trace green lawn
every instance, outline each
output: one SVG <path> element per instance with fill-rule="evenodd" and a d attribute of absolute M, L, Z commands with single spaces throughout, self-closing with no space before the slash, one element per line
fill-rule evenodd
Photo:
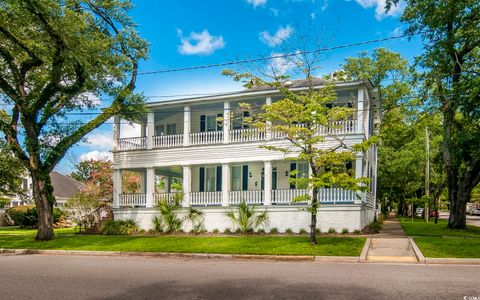
<path fill-rule="evenodd" d="M 189 253 L 245 254 L 278 255 L 304 255 L 327 256 L 359 256 L 366 238 L 354 237 L 318 237 L 318 244 L 313 246 L 309 244 L 307 236 L 112 236 L 90 235 L 72 235 L 72 230 L 57 230 L 56 239 L 48 242 L 38 242 L 33 239 L 35 231 L 31 230 L 11 229 L 0 228 L 0 248 L 80 250 L 111 251 L 135 251 L 158 252 Z"/>
<path fill-rule="evenodd" d="M 417 218 L 412 222 L 411 218 L 399 217 L 401 225 L 407 235 L 412 236 L 425 257 L 440 258 L 480 258 L 480 227 L 472 226 L 468 226 L 468 231 L 456 230 L 451 230 L 446 228 L 447 224 L 447 220 L 439 220 L 438 225 L 433 222 L 426 223 L 423 219 Z"/>

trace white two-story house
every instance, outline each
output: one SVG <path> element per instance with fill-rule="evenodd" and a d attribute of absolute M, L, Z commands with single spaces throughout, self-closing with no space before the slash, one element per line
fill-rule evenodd
<path fill-rule="evenodd" d="M 233 229 L 231 222 L 225 215 L 226 209 L 245 201 L 269 212 L 269 229 L 275 227 L 281 232 L 290 229 L 297 232 L 309 228 L 310 216 L 305 209 L 305 203 L 292 203 L 292 198 L 309 192 L 290 183 L 289 179 L 291 170 L 298 170 L 297 176 L 309 176 L 308 166 L 303 162 L 286 160 L 284 154 L 263 149 L 261 145 L 288 145 L 289 141 L 274 132 L 261 132 L 254 128 L 250 128 L 241 120 L 250 113 L 238 111 L 239 103 L 251 103 L 259 106 L 277 101 L 283 97 L 278 91 L 268 88 L 261 88 L 212 96 L 147 103 L 148 112 L 140 122 L 142 131 L 138 137 L 120 138 L 120 120 L 115 118 L 113 155 L 114 169 L 114 214 L 116 219 L 134 219 L 145 229 L 151 228 L 156 202 L 173 196 L 171 181 L 182 182 L 183 207 L 193 206 L 203 211 L 207 231 Z M 375 200 L 377 157 L 376 147 L 372 147 L 368 152 L 357 154 L 356 160 L 347 164 L 346 169 L 354 169 L 354 176 L 372 178 L 368 192 L 355 192 L 335 188 L 321 189 L 319 197 L 321 203 L 318 214 L 318 227 L 323 233 L 332 228 L 339 232 L 346 228 L 350 231 L 360 230 L 373 221 L 376 204 Z M 380 122 L 380 95 L 368 80 L 336 83 L 337 100 L 330 105 L 344 105 L 353 108 L 355 112 L 349 120 L 343 121 L 335 132 L 335 136 L 341 136 L 344 143 L 354 145 L 375 134 Z M 125 170 L 139 172 L 141 176 L 141 193 L 130 194 L 122 193 L 122 174 Z M 292 81 L 290 90 L 300 91 L 306 88 L 304 81 Z M 339 141 L 327 135 L 324 144 L 332 146 Z M 328 134 L 319 129 L 319 134 Z M 158 185 L 159 178 L 165 181 Z M 322 81 L 318 79 L 318 86 L 322 85 Z M 224 121 L 218 122 L 220 116 Z"/>

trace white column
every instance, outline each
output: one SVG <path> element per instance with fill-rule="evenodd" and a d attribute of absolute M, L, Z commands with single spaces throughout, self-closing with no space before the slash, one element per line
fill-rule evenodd
<path fill-rule="evenodd" d="M 269 207 L 272 203 L 272 165 L 271 161 L 265 161 L 264 164 L 264 205 Z"/>
<path fill-rule="evenodd" d="M 267 119 L 266 123 L 266 127 L 265 138 L 267 140 L 271 140 L 272 138 L 272 132 L 271 128 L 272 124 L 270 120 L 269 122 Z M 272 100 L 271 97 L 267 97 L 266 100 L 266 105 L 270 105 L 272 104 Z"/>
<path fill-rule="evenodd" d="M 229 164 L 222 164 L 222 206 L 228 206 L 229 204 L 229 193 L 231 189 L 231 181 L 230 168 Z"/>
<path fill-rule="evenodd" d="M 151 167 L 146 169 L 146 207 L 149 208 L 153 207 L 153 201 L 154 203 L 153 195 L 155 192 L 155 169 Z"/>
<path fill-rule="evenodd" d="M 365 89 L 361 88 L 359 90 L 358 88 L 357 107 L 357 132 L 359 133 L 363 133 L 364 113 L 364 90 Z"/>
<path fill-rule="evenodd" d="M 224 102 L 223 125 L 223 143 L 225 144 L 230 142 L 230 102 L 226 101 Z"/>
<path fill-rule="evenodd" d="M 363 171 L 363 160 L 364 156 L 363 153 L 357 153 L 356 157 L 355 166 L 355 178 L 358 179 L 364 176 Z M 358 204 L 362 203 L 366 195 L 365 196 L 365 192 L 356 192 L 358 193 L 356 194 L 361 196 L 361 199 L 355 199 L 354 203 L 357 204 Z"/>
<path fill-rule="evenodd" d="M 113 133 L 113 151 L 118 150 L 118 144 L 120 136 L 120 131 L 121 127 L 120 122 L 120 117 L 117 115 L 114 116 Z"/>
<path fill-rule="evenodd" d="M 155 124 L 154 116 L 154 112 L 148 112 L 147 115 L 147 136 L 146 143 L 147 149 L 152 149 L 153 147 L 153 140 Z"/>
<path fill-rule="evenodd" d="M 312 187 L 309 185 L 308 193 L 310 198 L 309 203 L 310 204 L 311 204 L 313 196 L 313 185 Z M 308 177 L 311 181 L 313 174 L 313 172 L 311 168 L 309 163 L 307 161 L 308 167 Z"/>
<path fill-rule="evenodd" d="M 184 198 L 183 201 L 183 207 L 188 207 L 190 206 L 191 180 L 191 166 L 183 166 L 183 182 L 182 182 Z"/>
<path fill-rule="evenodd" d="M 121 170 L 119 169 L 114 169 L 113 172 L 113 208 L 119 208 L 120 206 L 120 195 L 122 192 L 122 179 Z"/>
<path fill-rule="evenodd" d="M 186 105 L 184 108 L 184 127 L 183 146 L 189 146 L 190 144 L 190 138 L 189 138 L 191 130 L 191 113 L 190 106 Z"/>
<path fill-rule="evenodd" d="M 146 193 L 146 170 L 141 170 L 143 171 L 139 172 L 140 182 L 140 193 Z"/>

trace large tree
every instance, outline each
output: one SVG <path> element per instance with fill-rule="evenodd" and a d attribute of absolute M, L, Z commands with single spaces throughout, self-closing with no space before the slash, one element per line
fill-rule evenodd
<path fill-rule="evenodd" d="M 77 143 L 88 133 L 116 114 L 128 119 L 133 119 L 135 114 L 142 109 L 143 97 L 134 94 L 139 60 L 146 57 L 147 43 L 137 35 L 134 22 L 126 15 L 132 4 L 127 0 L 3 0 L 0 5 L 0 96 L 9 106 L 8 117 L 0 119 L 0 126 L 11 149 L 29 171 L 33 184 L 33 197 L 37 208 L 39 224 L 36 240 L 48 240 L 53 238 L 52 208 L 55 200 L 49 174 L 71 146 Z M 99 111 L 90 118 L 84 117 L 73 118 L 72 113 L 94 108 L 98 97 L 111 98 L 110 105 Z"/>
<path fill-rule="evenodd" d="M 5 142 L 1 141 L 0 144 L 0 207 L 2 207 L 6 204 L 10 203 L 10 197 L 16 195 L 23 195 L 24 191 L 23 183 L 22 179 L 26 176 L 26 171 L 24 167 L 21 163 L 13 154 L 8 147 Z"/>
<path fill-rule="evenodd" d="M 415 60 L 424 73 L 419 77 L 423 80 L 425 89 L 436 94 L 435 98 L 440 107 L 443 117 L 443 161 L 447 177 L 448 198 L 450 205 L 450 214 L 448 227 L 454 229 L 466 229 L 466 204 L 470 201 L 472 191 L 480 181 L 480 29 L 480 2 L 476 0 L 406 0 L 406 8 L 401 17 L 402 21 L 408 24 L 407 33 L 421 35 L 425 46 L 425 52 Z M 387 0 L 387 10 L 401 0 Z"/>

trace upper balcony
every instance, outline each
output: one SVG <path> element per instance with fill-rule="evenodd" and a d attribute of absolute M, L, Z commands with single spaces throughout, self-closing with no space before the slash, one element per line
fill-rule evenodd
<path fill-rule="evenodd" d="M 268 130 L 264 131 L 250 127 L 244 122 L 245 118 L 250 116 L 249 112 L 238 108 L 240 103 L 250 103 L 254 108 L 277 101 L 282 97 L 271 92 L 260 95 L 256 92 L 248 93 L 240 93 L 207 98 L 179 100 L 147 104 L 149 111 L 139 123 L 141 128 L 137 137 L 122 137 L 120 133 L 120 120 L 116 118 L 114 128 L 114 151 L 121 151 L 155 149 L 168 149 L 182 147 L 257 142 L 283 139 L 286 137 L 282 133 Z M 350 120 L 338 121 L 327 126 L 319 126 L 316 130 L 318 135 L 327 136 L 358 135 L 364 135 L 368 137 L 373 131 L 375 120 L 374 105 L 371 104 L 372 92 L 363 82 L 358 83 L 353 87 L 337 90 L 337 100 L 329 105 L 350 107 L 354 110 Z"/>

